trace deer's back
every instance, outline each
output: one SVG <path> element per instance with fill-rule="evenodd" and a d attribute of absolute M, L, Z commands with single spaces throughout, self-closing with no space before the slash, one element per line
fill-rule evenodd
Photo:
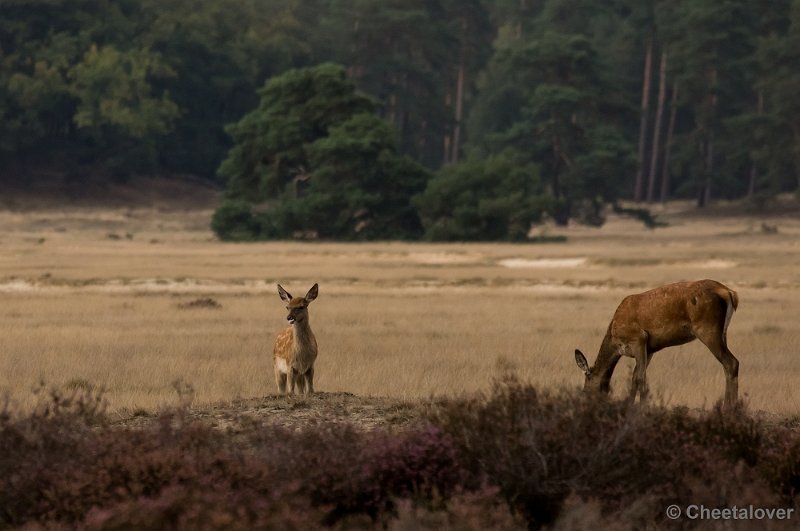
<path fill-rule="evenodd" d="M 693 323 L 698 313 L 719 307 L 719 290 L 728 290 L 724 285 L 711 279 L 691 282 L 683 282 L 666 285 L 638 294 L 626 297 L 619 305 L 612 321 L 611 334 L 618 337 L 626 337 L 639 333 L 648 337 L 648 347 L 652 351 L 669 346 L 685 343 L 694 339 Z"/>

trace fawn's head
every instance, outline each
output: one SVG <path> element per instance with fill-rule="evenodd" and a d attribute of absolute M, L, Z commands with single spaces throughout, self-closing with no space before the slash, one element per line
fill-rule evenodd
<path fill-rule="evenodd" d="M 318 284 L 315 283 L 304 297 L 294 297 L 279 284 L 277 285 L 280 298 L 287 303 L 286 307 L 289 312 L 287 316 L 289 323 L 293 325 L 297 322 L 302 322 L 308 319 L 308 312 L 307 308 L 310 303 L 318 297 Z"/>
<path fill-rule="evenodd" d="M 575 352 L 575 360 L 577 365 L 585 375 L 584 391 L 590 393 L 609 394 L 610 390 L 610 374 L 606 374 L 596 366 L 590 366 L 585 356 L 581 351 L 576 349 Z M 613 371 L 613 367 L 610 369 Z"/>

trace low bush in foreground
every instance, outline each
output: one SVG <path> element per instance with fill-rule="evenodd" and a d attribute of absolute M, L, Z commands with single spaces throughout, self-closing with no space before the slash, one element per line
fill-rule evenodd
<path fill-rule="evenodd" d="M 800 482 L 800 434 L 790 427 L 757 421 L 743 411 L 731 416 L 716 410 L 696 414 L 684 409 L 628 408 L 618 403 L 599 403 L 569 394 L 548 394 L 513 381 L 499 386 L 487 396 L 447 400 L 431 404 L 423 420 L 401 431 L 362 431 L 338 424 L 316 424 L 298 432 L 267 423 L 253 423 L 235 433 L 219 431 L 191 418 L 186 410 L 176 410 L 141 428 L 111 426 L 102 414 L 99 397 L 87 391 L 69 397 L 55 393 L 34 413 L 17 416 L 6 411 L 0 416 L 0 528 L 171 529 L 311 529 L 325 526 L 340 529 L 383 528 L 395 529 L 632 528 L 687 528 L 705 526 L 709 521 L 669 520 L 664 513 L 668 505 L 796 507 Z M 736 521 L 737 529 L 764 527 L 764 521 Z M 797 514 L 790 522 L 771 522 L 772 528 L 797 523 Z"/>

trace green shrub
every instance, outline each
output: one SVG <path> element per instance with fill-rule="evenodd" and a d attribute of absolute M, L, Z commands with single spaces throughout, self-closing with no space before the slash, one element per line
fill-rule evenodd
<path fill-rule="evenodd" d="M 470 159 L 461 163 L 443 167 L 429 183 L 424 192 L 416 197 L 414 201 L 424 225 L 426 239 L 436 241 L 525 240 L 533 222 L 539 220 L 550 201 L 542 189 L 538 169 L 530 164 L 524 164 L 508 152 L 485 160 Z"/>
<path fill-rule="evenodd" d="M 220 239 L 226 241 L 231 241 L 254 240 L 259 238 L 261 234 L 261 227 L 259 222 L 254 215 L 250 204 L 239 200 L 232 200 L 228 199 L 221 204 L 214 213 L 212 217 L 211 228 Z"/>

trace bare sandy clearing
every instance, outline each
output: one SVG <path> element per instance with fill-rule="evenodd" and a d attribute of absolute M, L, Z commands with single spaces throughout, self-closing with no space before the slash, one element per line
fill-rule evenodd
<path fill-rule="evenodd" d="M 435 265 L 454 265 L 480 262 L 486 258 L 482 254 L 446 252 L 413 252 L 408 255 L 408 259 L 418 264 Z"/>
<path fill-rule="evenodd" d="M 672 267 L 679 267 L 689 269 L 729 269 L 737 266 L 736 262 L 730 260 L 710 259 L 712 260 L 667 264 Z"/>
<path fill-rule="evenodd" d="M 539 258 L 535 259 L 515 258 L 509 258 L 498 261 L 498 265 L 508 268 L 569 268 L 582 266 L 586 265 L 587 260 L 584 256 L 577 258 Z"/>

